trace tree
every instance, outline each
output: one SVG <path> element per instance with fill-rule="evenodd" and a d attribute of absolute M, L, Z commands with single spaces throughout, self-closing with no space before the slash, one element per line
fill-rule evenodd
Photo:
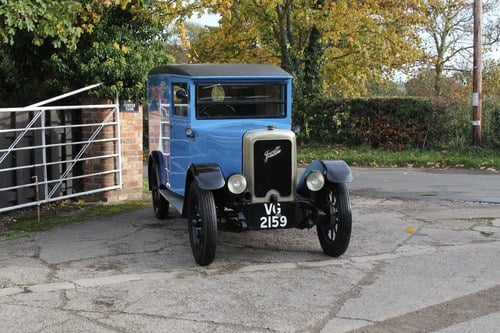
<path fill-rule="evenodd" d="M 48 0 L 44 1 L 22 0 L 16 1 L 0 0 L 0 56 L 1 62 L 0 75 L 3 79 L 0 83 L 0 101 L 5 105 L 23 105 L 40 98 L 51 91 L 45 87 L 40 87 L 40 82 L 44 82 L 47 77 L 44 73 L 44 64 L 49 62 L 51 53 L 56 49 L 67 48 L 74 49 L 76 44 L 83 32 L 92 30 L 99 17 L 98 11 L 105 7 L 96 1 L 96 8 L 87 6 L 83 2 L 75 0 Z M 98 12 L 92 12 L 88 10 L 95 10 Z"/>
<path fill-rule="evenodd" d="M 463 71 L 464 67 L 457 66 L 465 62 L 470 69 L 471 63 L 473 46 L 472 41 L 473 26 L 472 1 L 468 0 L 427 0 L 428 5 L 426 9 L 426 15 L 429 19 L 421 24 L 421 33 L 426 44 L 424 44 L 426 53 L 423 59 L 423 65 L 434 70 L 433 88 L 435 96 L 441 96 L 443 92 L 443 78 L 446 72 Z M 498 8 L 498 0 L 487 1 L 482 8 L 486 18 L 483 30 L 484 40 L 483 45 L 487 48 L 498 42 L 500 32 L 498 28 L 498 17 L 495 21 L 488 18 L 495 8 Z"/>
<path fill-rule="evenodd" d="M 334 1 L 314 0 L 248 0 L 244 1 L 234 1 L 222 8 L 216 6 L 212 9 L 221 15 L 220 27 L 209 28 L 204 38 L 192 43 L 191 58 L 193 62 L 259 62 L 279 65 L 292 74 L 296 80 L 295 97 L 312 95 L 345 96 L 360 95 L 365 87 L 365 81 L 369 79 L 376 81 L 417 58 L 418 36 L 416 32 L 416 25 L 422 18 L 419 9 L 422 1 L 416 0 L 402 2 L 382 0 L 352 2 L 345 0 Z"/>
<path fill-rule="evenodd" d="M 90 1 L 86 2 L 75 0 L 47 0 L 43 1 L 29 0 L 19 0 L 15 1 L 7 0 L 0 0 L 0 42 L 4 44 L 13 45 L 17 42 L 17 38 L 20 32 L 29 37 L 30 43 L 37 46 L 40 46 L 47 42 L 57 48 L 64 45 L 71 48 L 75 47 L 78 40 L 82 33 L 87 32 L 92 30 L 95 24 L 99 19 L 102 12 L 106 5 L 107 1 Z M 117 1 L 117 3 L 124 3 L 129 1 Z"/>
<path fill-rule="evenodd" d="M 207 27 L 201 25 L 197 23 L 190 22 L 184 22 L 176 28 L 176 34 L 170 38 L 167 42 L 166 49 L 168 53 L 175 57 L 175 63 L 187 63 L 192 62 L 191 54 L 192 52 L 197 59 L 198 57 L 196 51 L 192 49 L 192 43 L 197 44 L 197 40 L 198 41 L 205 38 L 207 34 Z"/>
<path fill-rule="evenodd" d="M 150 68 L 173 60 L 164 50 L 168 32 L 165 27 L 172 24 L 178 17 L 189 13 L 189 6 L 183 6 L 183 1 L 129 0 L 23 0 L 16 1 L 0 0 L 0 60 L 2 64 L 0 71 L 3 79 L 0 83 L 0 100 L 9 105 L 25 105 L 30 102 L 90 83 L 101 82 L 106 83 L 98 93 L 113 98 L 118 91 L 122 98 L 143 98 L 146 91 L 144 86 L 147 73 Z"/>
<path fill-rule="evenodd" d="M 454 98 L 463 98 L 465 95 L 468 101 L 471 92 L 470 75 L 465 75 L 461 72 L 456 72 L 454 75 L 441 77 L 441 85 L 442 85 L 440 97 L 451 99 Z M 410 96 L 423 97 L 427 98 L 434 95 L 435 72 L 431 69 L 422 69 L 418 74 L 408 80 L 405 85 L 407 94 Z"/>
<path fill-rule="evenodd" d="M 483 116 L 484 122 L 483 133 L 487 143 L 500 150 L 500 60 L 488 60 L 484 62 L 483 73 Z"/>
<path fill-rule="evenodd" d="M 83 34 L 77 44 L 77 48 L 68 52 L 51 54 L 51 65 L 53 72 L 58 74 L 62 82 L 68 82 L 73 86 L 98 82 L 104 82 L 103 86 L 97 93 L 110 97 L 115 97 L 118 92 L 121 98 L 141 99 L 145 97 L 147 74 L 151 68 L 173 62 L 173 57 L 165 52 L 165 43 L 167 36 L 164 32 L 164 24 L 168 23 L 154 16 L 153 8 L 134 1 L 130 6 L 121 7 L 113 6 L 109 8 L 96 25 L 92 32 Z"/>

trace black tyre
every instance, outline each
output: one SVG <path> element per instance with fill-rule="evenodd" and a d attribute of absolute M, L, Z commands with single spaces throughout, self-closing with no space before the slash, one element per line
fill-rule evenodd
<path fill-rule="evenodd" d="M 204 266 L 211 264 L 215 258 L 217 231 L 217 223 L 216 208 L 214 198 L 212 192 L 200 189 L 194 180 L 190 187 L 188 197 L 188 229 L 192 252 L 195 260 L 199 265 Z"/>
<path fill-rule="evenodd" d="M 352 216 L 349 195 L 345 184 L 341 183 L 329 183 L 324 196 L 322 205 L 324 205 L 328 217 L 325 221 L 318 223 L 316 227 L 319 240 L 324 253 L 329 256 L 336 257 L 341 255 L 347 250 L 350 240 L 352 224 Z"/>
<path fill-rule="evenodd" d="M 169 209 L 169 203 L 160 193 L 160 172 L 157 165 L 153 165 L 153 174 L 151 178 L 152 182 L 151 186 L 153 207 L 155 216 L 159 219 L 163 219 L 167 218 Z"/>

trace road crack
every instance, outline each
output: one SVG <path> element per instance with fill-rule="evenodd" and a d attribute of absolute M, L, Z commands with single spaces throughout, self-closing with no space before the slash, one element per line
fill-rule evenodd
<path fill-rule="evenodd" d="M 337 316 L 337 315 L 348 301 L 361 295 L 361 293 L 364 287 L 371 285 L 376 282 L 380 275 L 386 265 L 386 263 L 382 261 L 379 261 L 374 263 L 368 271 L 369 272 L 363 271 L 366 275 L 355 284 L 346 292 L 340 295 L 326 317 L 323 320 L 318 322 L 311 328 L 311 332 L 321 332 L 328 322 L 336 318 L 342 318 Z"/>

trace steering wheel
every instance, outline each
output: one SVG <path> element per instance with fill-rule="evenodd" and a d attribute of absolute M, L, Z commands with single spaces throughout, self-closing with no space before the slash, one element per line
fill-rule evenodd
<path fill-rule="evenodd" d="M 236 113 L 236 111 L 234 107 L 228 104 L 209 104 L 201 110 L 200 114 L 203 116 L 207 117 L 222 116 L 230 115 Z"/>

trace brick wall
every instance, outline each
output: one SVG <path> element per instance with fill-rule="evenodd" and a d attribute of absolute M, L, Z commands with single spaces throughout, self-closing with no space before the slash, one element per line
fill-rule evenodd
<path fill-rule="evenodd" d="M 143 169 L 143 116 L 142 106 L 139 106 L 139 112 L 120 112 L 120 121 L 119 128 L 120 132 L 122 183 L 122 189 L 103 192 L 98 192 L 86 197 L 86 200 L 94 200 L 106 202 L 115 202 L 139 199 L 142 197 Z M 116 158 L 101 158 L 99 159 L 86 161 L 83 166 L 83 173 L 87 175 L 97 172 L 110 171 L 118 168 Z M 83 181 L 83 186 L 85 191 L 94 190 L 107 186 L 112 186 L 118 183 L 117 173 L 109 173 L 111 174 L 89 177 L 85 177 Z M 112 154 L 116 152 L 115 142 L 103 142 L 93 143 L 86 152 L 84 157 L 88 157 L 108 154 Z M 103 121 L 110 110 L 96 109 L 82 110 L 82 123 L 86 124 L 99 123 Z M 116 136 L 115 130 L 115 126 L 105 126 L 97 139 L 101 139 L 112 138 Z M 95 128 L 82 129 L 82 139 L 87 140 Z M 82 104 L 105 104 L 110 102 L 108 101 L 91 99 L 83 102 Z"/>

